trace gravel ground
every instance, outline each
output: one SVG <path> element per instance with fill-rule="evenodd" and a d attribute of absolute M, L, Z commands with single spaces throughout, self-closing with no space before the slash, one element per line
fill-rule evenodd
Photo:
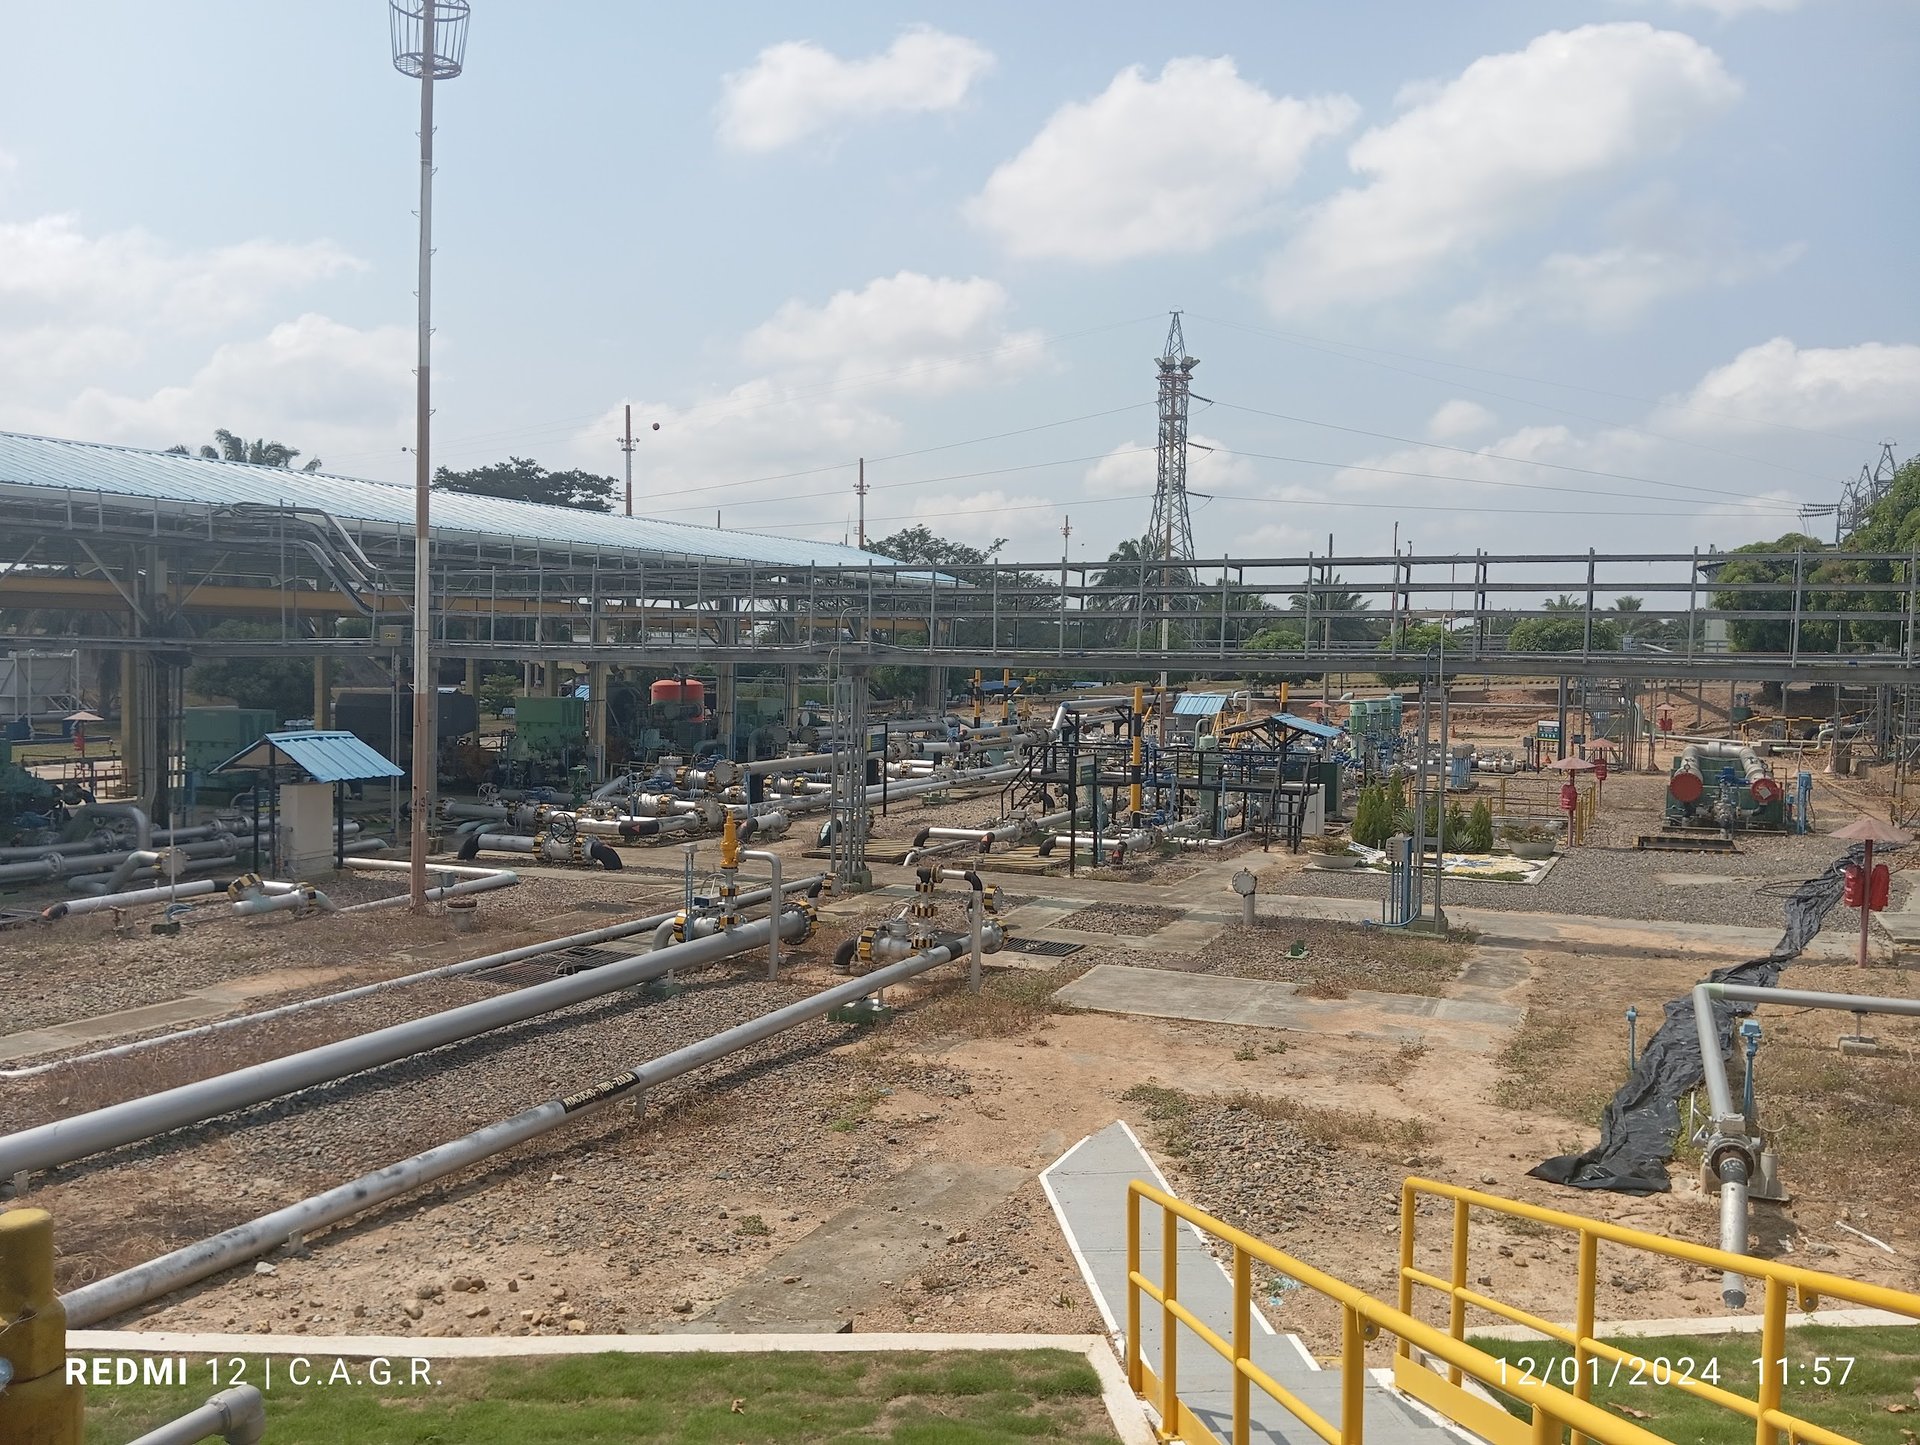
<path fill-rule="evenodd" d="M 1780 899 L 1759 892 L 1763 884 L 1796 882 L 1820 873 L 1845 847 L 1822 836 L 1756 836 L 1740 839 L 1743 852 L 1737 855 L 1691 854 L 1579 847 L 1563 855 L 1540 884 L 1525 886 L 1449 878 L 1445 884 L 1445 899 L 1455 906 L 1504 911 L 1572 914 L 1612 918 L 1769 927 L 1784 921 Z M 1297 895 L 1379 899 L 1386 885 L 1383 876 L 1304 871 L 1287 877 L 1285 891 Z"/>
<path fill-rule="evenodd" d="M 157 1165 L 170 1201 L 217 1228 L 360 1173 L 770 1010 L 812 990 L 806 985 L 739 977 L 717 970 L 686 977 L 686 994 L 652 1003 L 630 994 L 590 1001 L 495 1033 L 246 1109 L 217 1121 L 54 1171 L 48 1196 L 62 1196 L 67 1209 L 109 1234 L 143 1230 L 147 1223 L 98 1202 L 153 1192 Z M 323 1025 L 270 1024 L 248 1031 L 246 1054 L 224 1041 L 212 1049 L 195 1040 L 154 1050 L 144 1065 L 158 1086 L 246 1062 L 253 1049 L 275 1053 L 497 993 L 483 985 L 459 981 L 368 999 L 327 1013 Z M 124 1076 L 98 1065 L 19 1088 L 23 1123 L 77 1111 L 123 1091 Z M 726 1070 L 738 1078 L 782 1055 L 800 1054 L 849 1037 L 846 1027 L 815 1022 L 739 1056 Z M 90 1253 L 69 1219 L 66 1251 Z M 668 1105 L 685 1087 L 664 1088 L 651 1104 Z"/>
<path fill-rule="evenodd" d="M 1080 909 L 1059 920 L 1054 927 L 1127 935 L 1150 934 L 1184 918 L 1182 910 L 1153 905 L 1140 905 L 1099 903 Z"/>
<path fill-rule="evenodd" d="M 1142 951 L 1127 954 L 1128 965 L 1246 978 L 1301 983 L 1314 996 L 1338 997 L 1355 988 L 1416 995 L 1439 995 L 1464 964 L 1472 948 L 1464 942 L 1423 939 L 1339 922 L 1261 917 L 1252 928 L 1237 923 L 1222 930 L 1203 955 L 1164 956 Z M 1304 945 L 1305 952 L 1293 957 L 1289 951 L 1294 944 Z"/>
<path fill-rule="evenodd" d="M 429 965 L 395 954 L 432 948 L 435 962 L 451 962 L 555 935 L 542 921 L 588 909 L 562 926 L 578 931 L 671 907 L 679 892 L 663 890 L 658 880 L 600 882 L 583 879 L 526 879 L 517 888 L 481 898 L 479 928 L 458 936 L 442 914 L 414 918 L 403 907 L 364 915 L 294 917 L 288 913 L 245 918 L 207 913 L 171 937 L 150 935 L 143 911 L 137 931 L 118 934 L 109 915 L 88 915 L 8 933 L 0 947 L 0 991 L 7 999 L 0 1033 L 31 1029 L 173 999 L 206 987 L 263 972 L 357 965 L 354 975 L 274 995 L 277 1002 Z M 378 896 L 391 891 L 391 884 L 346 880 L 352 892 Z M 442 959 L 437 950 L 451 945 L 454 950 Z"/>

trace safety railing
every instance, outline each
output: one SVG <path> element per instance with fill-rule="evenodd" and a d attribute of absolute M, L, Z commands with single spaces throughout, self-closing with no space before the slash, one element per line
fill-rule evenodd
<path fill-rule="evenodd" d="M 1586 1404 L 1602 1362 L 1610 1362 L 1746 1417 L 1754 1424 L 1756 1445 L 1778 1445 L 1781 1432 L 1808 1445 L 1854 1445 L 1849 1439 L 1781 1408 L 1787 1365 L 1787 1320 L 1790 1301 L 1806 1311 L 1829 1299 L 1920 1319 L 1920 1295 L 1709 1247 L 1427 1179 L 1407 1178 L 1402 1192 L 1398 1303 L 1401 1314 L 1414 1315 L 1416 1286 L 1440 1293 L 1447 1304 L 1447 1339 L 1456 1346 L 1464 1341 L 1467 1308 L 1474 1307 L 1534 1331 L 1572 1350 L 1573 1395 Z M 1732 1271 L 1763 1281 L 1762 1325 L 1756 1393 L 1751 1398 L 1689 1373 L 1678 1372 L 1594 1336 L 1599 1246 L 1604 1241 L 1718 1272 Z M 1573 1320 L 1570 1325 L 1544 1319 L 1468 1286 L 1472 1211 L 1481 1210 L 1565 1231 L 1578 1237 Z M 1444 1377 L 1413 1360 L 1410 1347 L 1426 1348 L 1415 1338 L 1402 1334 L 1393 1370 L 1399 1388 L 1499 1445 L 1520 1445 L 1528 1439 L 1525 1425 L 1463 1387 L 1463 1368 L 1442 1355 L 1448 1367 Z M 1451 1201 L 1450 1269 L 1446 1279 L 1416 1266 L 1418 1212 L 1422 1198 Z M 1525 1399 L 1510 1371 L 1498 1384 L 1504 1393 Z M 1573 1421 L 1576 1431 L 1571 1445 L 1594 1433 Z"/>
<path fill-rule="evenodd" d="M 1364 1445 L 1365 1345 L 1384 1333 L 1397 1337 L 1402 1351 L 1420 1350 L 1447 1366 L 1456 1378 L 1467 1376 L 1501 1388 L 1532 1408 L 1530 1423 L 1509 1416 L 1486 1399 L 1454 1391 L 1471 1405 L 1460 1413 L 1437 1407 L 1467 1428 L 1502 1445 L 1560 1445 L 1565 1429 L 1604 1445 L 1664 1445 L 1656 1435 L 1544 1380 L 1513 1380 L 1511 1368 L 1497 1358 L 1287 1254 L 1145 1182 L 1129 1183 L 1127 1207 L 1128 1272 L 1126 1337 L 1128 1377 L 1133 1389 L 1159 1412 L 1161 1438 L 1196 1442 L 1220 1440 L 1180 1397 L 1179 1326 L 1184 1325 L 1233 1367 L 1231 1445 L 1249 1445 L 1252 1425 L 1252 1389 L 1256 1386 L 1330 1445 Z M 1258 1262 L 1339 1305 L 1342 1314 L 1339 1422 L 1329 1421 L 1253 1361 L 1252 1271 Z M 1179 1301 L 1178 1250 L 1181 1221 L 1231 1246 L 1234 1302 L 1228 1340 Z M 1161 1281 L 1150 1280 L 1141 1269 L 1141 1204 L 1161 1210 Z M 1160 1357 L 1157 1369 L 1147 1365 L 1142 1346 L 1142 1297 L 1160 1308 Z M 1486 1428 L 1496 1415 L 1512 1430 L 1495 1435 Z"/>

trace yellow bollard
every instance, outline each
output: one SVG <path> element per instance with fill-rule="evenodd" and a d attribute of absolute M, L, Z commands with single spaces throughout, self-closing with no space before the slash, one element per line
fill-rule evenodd
<path fill-rule="evenodd" d="M 66 1316 L 54 1290 L 52 1216 L 41 1209 L 15 1209 L 0 1214 L 0 1358 L 10 1367 L 12 1379 L 0 1388 L 0 1440 L 10 1445 L 81 1445 L 83 1437 L 83 1387 L 65 1382 Z"/>

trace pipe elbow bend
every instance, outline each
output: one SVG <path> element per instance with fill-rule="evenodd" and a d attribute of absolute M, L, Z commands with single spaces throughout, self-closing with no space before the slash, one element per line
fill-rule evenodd
<path fill-rule="evenodd" d="M 591 857 L 606 871 L 620 871 L 623 867 L 623 863 L 617 851 L 605 843 L 595 840 L 590 844 L 589 851 Z"/>
<path fill-rule="evenodd" d="M 477 857 L 480 850 L 480 833 L 476 831 L 467 835 L 461 844 L 456 856 L 462 861 L 470 861 Z"/>

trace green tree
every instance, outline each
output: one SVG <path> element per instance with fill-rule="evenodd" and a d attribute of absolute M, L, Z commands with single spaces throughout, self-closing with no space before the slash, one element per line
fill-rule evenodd
<path fill-rule="evenodd" d="M 1509 651 L 1555 653 L 1579 653 L 1586 646 L 1588 637 L 1584 612 L 1577 616 L 1560 613 L 1550 616 L 1529 618 L 1516 623 L 1507 635 L 1506 641 Z M 1621 631 L 1615 623 L 1597 616 L 1593 619 L 1591 633 L 1591 651 L 1621 651 Z"/>
<path fill-rule="evenodd" d="M 1827 550 L 1822 542 L 1805 534 L 1789 533 L 1771 542 L 1754 543 L 1733 549 L 1716 568 L 1715 581 L 1723 585 L 1759 586 L 1767 590 L 1744 591 L 1724 590 L 1714 593 L 1714 608 L 1723 611 L 1766 611 L 1790 613 L 1794 610 L 1793 582 L 1798 568 L 1803 587 L 1820 565 L 1819 554 Z M 1730 620 L 1728 641 L 1736 652 L 1787 652 L 1791 649 L 1793 628 L 1789 619 Z M 1803 622 L 1799 640 L 1802 647 L 1812 651 L 1831 651 L 1835 637 L 1833 625 L 1827 622 Z"/>
<path fill-rule="evenodd" d="M 1380 849 L 1393 831 L 1393 817 L 1385 787 L 1376 781 L 1363 787 L 1356 802 L 1350 834 L 1353 841 L 1367 848 Z"/>
<path fill-rule="evenodd" d="M 434 490 L 611 514 L 617 484 L 613 478 L 595 475 L 578 469 L 561 472 L 549 471 L 530 458 L 510 457 L 507 461 L 459 472 L 443 467 L 436 471 L 431 485 Z"/>
<path fill-rule="evenodd" d="M 258 439 L 249 442 L 227 429 L 217 429 L 214 434 L 216 445 L 201 445 L 197 452 L 201 458 L 291 469 L 294 459 L 301 455 L 300 451 L 277 441 Z M 299 469 L 310 474 L 321 467 L 321 459 L 315 456 Z M 182 442 L 167 449 L 168 454 L 191 455 L 189 447 Z"/>
<path fill-rule="evenodd" d="M 1311 584 L 1306 590 L 1289 596 L 1289 608 L 1306 620 L 1309 616 L 1316 638 L 1336 642 L 1374 641 L 1382 637 L 1386 629 L 1378 618 L 1356 615 L 1366 611 L 1371 604 L 1357 592 L 1343 587 L 1336 574 L 1329 582 Z"/>
<path fill-rule="evenodd" d="M 1436 621 L 1396 626 L 1379 643 L 1378 650 L 1383 653 L 1397 653 L 1403 658 L 1428 656 L 1438 651 L 1457 651 L 1465 646 L 1465 636 Z M 1421 681 L 1428 674 L 1429 668 L 1409 669 L 1390 667 L 1377 673 L 1381 681 L 1392 688 Z"/>
<path fill-rule="evenodd" d="M 508 707 L 512 705 L 521 688 L 522 678 L 517 672 L 501 670 L 487 673 L 482 677 L 478 690 L 478 697 L 481 704 L 488 712 L 497 717 Z"/>
<path fill-rule="evenodd" d="M 1584 611 L 1584 602 L 1568 594 L 1562 593 L 1544 602 L 1544 610 L 1550 613 L 1572 613 Z"/>
<path fill-rule="evenodd" d="M 1466 851 L 1479 855 L 1491 854 L 1493 848 L 1494 830 L 1491 806 L 1487 799 L 1483 798 L 1476 801 L 1468 819 L 1466 834 Z"/>
<path fill-rule="evenodd" d="M 907 528 L 875 541 L 868 541 L 866 550 L 905 563 L 922 564 L 943 570 L 985 565 L 993 561 L 1009 540 L 1001 537 L 985 550 L 944 538 L 922 524 Z"/>
<path fill-rule="evenodd" d="M 277 722 L 310 714 L 313 698 L 313 671 L 310 659 L 297 657 L 220 658 L 195 664 L 186 678 L 189 690 L 204 698 L 227 701 L 241 707 L 271 710 Z M 229 619 L 215 624 L 206 634 L 207 640 L 262 641 L 281 638 L 281 631 L 275 624 Z"/>
<path fill-rule="evenodd" d="M 1300 625 L 1289 621 L 1277 621 L 1262 628 L 1239 644 L 1244 651 L 1258 653 L 1298 653 L 1302 651 L 1304 639 Z M 1324 674 L 1318 671 L 1298 671 L 1274 672 L 1264 668 L 1248 670 L 1264 679 L 1291 683 L 1318 682 Z"/>

